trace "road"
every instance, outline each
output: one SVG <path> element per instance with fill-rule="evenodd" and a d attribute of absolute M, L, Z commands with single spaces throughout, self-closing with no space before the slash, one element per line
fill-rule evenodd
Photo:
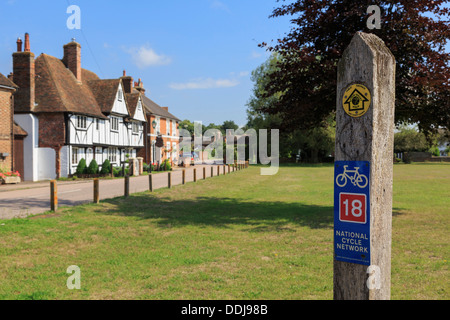
<path fill-rule="evenodd" d="M 50 210 L 50 182 L 40 182 L 38 183 L 26 183 L 15 185 L 0 186 L 0 220 L 16 218 L 21 218 L 46 212 Z M 57 183 L 58 201 L 59 208 L 66 206 L 72 206 L 93 202 L 93 183 L 91 179 L 90 181 L 61 181 Z M 124 195 L 124 179 L 113 179 L 109 180 L 100 180 L 100 200 L 115 198 Z M 130 177 L 130 194 L 149 190 L 149 180 L 148 176 Z M 168 183 L 168 172 L 153 174 L 153 190 L 167 187 Z M 206 178 L 211 178 L 211 166 L 194 166 L 197 170 L 197 180 L 203 179 L 203 167 L 206 167 Z M 177 169 L 172 172 L 172 185 L 178 185 L 182 183 L 182 169 Z M 193 182 L 193 167 L 186 169 L 186 182 Z M 213 166 L 213 175 L 217 177 L 217 165 Z M 220 166 L 220 175 L 223 175 L 223 166 Z"/>

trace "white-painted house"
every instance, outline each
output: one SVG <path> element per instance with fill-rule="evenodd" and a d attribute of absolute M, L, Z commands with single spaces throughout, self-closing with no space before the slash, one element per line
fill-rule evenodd
<path fill-rule="evenodd" d="M 13 54 L 13 77 L 19 87 L 17 94 L 14 119 L 28 134 L 24 141 L 24 179 L 34 181 L 66 177 L 75 173 L 79 161 L 84 158 L 88 165 L 94 158 L 100 167 L 105 160 L 109 159 L 113 166 L 120 166 L 127 156 L 135 157 L 139 150 L 144 147 L 144 125 L 146 119 L 142 104 L 141 93 L 132 88 L 132 78 L 125 75 L 119 79 L 102 80 L 92 72 L 81 68 L 81 46 L 74 41 L 64 46 L 64 59 L 60 59 L 44 54 L 35 59 L 33 54 L 29 51 L 29 39 L 26 35 L 25 52 L 21 52 L 21 41 L 17 53 Z"/>

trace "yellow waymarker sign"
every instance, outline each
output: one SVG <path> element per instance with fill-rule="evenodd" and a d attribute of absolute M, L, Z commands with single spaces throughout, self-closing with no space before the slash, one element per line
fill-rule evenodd
<path fill-rule="evenodd" d="M 355 118 L 363 116 L 369 109 L 371 102 L 371 96 L 370 92 L 367 87 L 361 84 L 353 84 L 347 88 L 344 94 L 343 99 L 343 107 L 346 113 L 350 116 Z"/>

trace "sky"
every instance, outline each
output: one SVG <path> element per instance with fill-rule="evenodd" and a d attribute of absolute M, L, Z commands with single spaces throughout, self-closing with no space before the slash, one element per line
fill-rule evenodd
<path fill-rule="evenodd" d="M 247 122 L 246 105 L 252 92 L 251 71 L 264 62 L 269 56 L 265 49 L 259 48 L 257 44 L 281 38 L 290 28 L 288 18 L 268 19 L 277 4 L 276 0 L 197 0 L 193 1 L 179 0 L 161 1 L 149 0 L 143 1 L 87 0 L 0 0 L 0 72 L 7 76 L 12 70 L 12 54 L 16 49 L 16 41 L 19 36 L 23 39 L 26 32 L 30 34 L 31 51 L 38 57 L 42 52 L 62 59 L 63 45 L 69 43 L 73 37 L 82 47 L 82 67 L 95 72 L 102 80 L 121 77 L 124 69 L 136 81 L 141 78 L 146 90 L 146 95 L 160 105 L 169 107 L 169 111 L 182 120 L 201 121 L 205 124 L 221 124 L 226 120 L 232 120 L 242 126 Z M 80 29 L 69 29 L 66 21 L 72 22 L 73 11 L 66 12 L 73 3 L 80 8 Z"/>
<path fill-rule="evenodd" d="M 282 38 L 290 29 L 289 17 L 268 18 L 274 8 L 282 4 L 274 0 L 151 0 L 129 1 L 106 0 L 0 0 L 0 72 L 7 76 L 12 70 L 12 54 L 16 49 L 16 41 L 18 37 L 24 38 L 26 31 L 30 34 L 31 49 L 38 57 L 42 52 L 62 59 L 63 45 L 69 43 L 73 37 L 82 47 L 82 67 L 95 72 L 102 80 L 121 77 L 124 70 L 137 81 L 140 77 L 146 90 L 146 95 L 161 106 L 168 106 L 170 112 L 182 120 L 201 121 L 206 125 L 210 123 L 221 124 L 226 120 L 232 120 L 242 127 L 247 122 L 246 105 L 252 94 L 251 72 L 270 57 L 265 49 L 259 48 L 258 44 Z M 80 9 L 80 29 L 69 29 L 67 25 L 68 20 L 72 23 L 73 11 L 67 12 L 70 5 L 77 5 Z"/>

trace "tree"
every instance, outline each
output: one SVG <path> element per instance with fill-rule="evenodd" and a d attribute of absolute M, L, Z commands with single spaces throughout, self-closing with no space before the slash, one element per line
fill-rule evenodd
<path fill-rule="evenodd" d="M 336 107 L 336 93 L 337 63 L 354 35 L 358 31 L 374 33 L 382 39 L 395 56 L 397 62 L 396 81 L 396 122 L 417 123 L 422 131 L 443 127 L 450 128 L 450 84 L 449 53 L 443 50 L 450 36 L 449 18 L 449 8 L 444 7 L 445 0 L 418 0 L 414 1 L 394 0 L 363 0 L 359 1 L 345 0 L 322 1 L 318 0 L 297 0 L 275 9 L 270 17 L 292 16 L 292 29 L 274 45 L 263 43 L 259 45 L 280 55 L 275 69 L 270 79 L 264 86 L 265 96 L 281 95 L 275 103 L 262 106 L 261 110 L 268 114 L 281 116 L 285 127 L 307 129 L 317 127 Z M 368 30 L 367 25 L 367 7 L 375 4 L 381 8 L 381 29 Z M 430 18 L 430 12 L 436 19 Z"/>
<path fill-rule="evenodd" d="M 427 141 L 425 134 L 417 130 L 417 128 L 403 124 L 399 126 L 398 131 L 394 137 L 394 152 L 398 153 L 407 152 L 421 152 L 426 151 L 430 148 L 430 144 Z"/>
<path fill-rule="evenodd" d="M 274 54 L 265 62 L 253 71 L 251 79 L 254 83 L 253 93 L 247 104 L 247 112 L 248 122 L 246 127 L 255 129 L 258 133 L 259 129 L 280 129 L 280 154 L 282 158 L 293 158 L 301 149 L 302 161 L 319 162 L 328 156 L 334 151 L 335 131 L 335 127 L 334 114 L 329 115 L 315 127 L 307 129 L 286 128 L 283 123 L 282 114 L 271 114 L 264 111 L 271 108 L 277 104 L 282 96 L 282 92 L 277 92 L 272 95 L 268 96 L 265 90 L 266 86 L 271 80 L 273 73 L 277 72 L 277 64 L 281 58 L 278 54 Z"/>
<path fill-rule="evenodd" d="M 221 132 L 224 134 L 226 134 L 226 130 L 229 129 L 235 130 L 239 129 L 239 127 L 234 121 L 230 120 L 226 121 L 224 121 L 224 122 L 220 127 Z"/>

